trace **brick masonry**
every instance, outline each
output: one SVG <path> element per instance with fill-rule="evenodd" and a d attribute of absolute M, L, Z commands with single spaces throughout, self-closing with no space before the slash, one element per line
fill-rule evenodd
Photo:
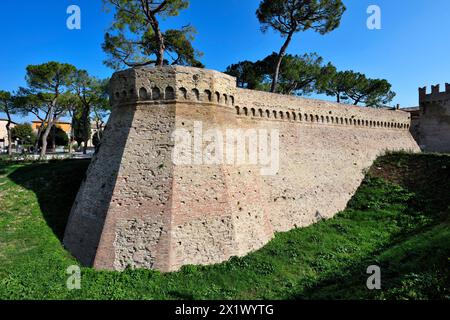
<path fill-rule="evenodd" d="M 82 264 L 100 269 L 123 270 L 127 267 L 155 269 L 165 272 L 177 270 L 188 264 L 211 264 L 223 262 L 233 256 L 242 256 L 262 247 L 278 232 L 310 225 L 324 218 L 332 217 L 344 208 L 361 183 L 366 169 L 370 167 L 376 157 L 387 151 L 406 150 L 417 152 L 419 148 L 409 132 L 410 116 L 407 112 L 364 108 L 309 99 L 259 92 L 236 88 L 236 79 L 215 71 L 185 67 L 173 66 L 158 68 L 138 68 L 115 73 L 111 80 L 111 101 L 113 110 L 98 153 L 92 161 L 73 207 L 64 238 L 64 244 Z M 202 122 L 203 130 L 214 129 L 258 129 L 279 130 L 280 156 L 279 172 L 275 175 L 261 175 L 259 165 L 196 164 L 175 165 L 172 156 L 175 144 L 172 134 L 176 128 L 194 132 L 194 121 Z"/>

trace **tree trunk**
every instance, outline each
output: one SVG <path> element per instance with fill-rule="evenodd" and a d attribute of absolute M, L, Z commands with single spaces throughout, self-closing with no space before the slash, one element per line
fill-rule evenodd
<path fill-rule="evenodd" d="M 51 129 L 52 129 L 54 121 L 54 103 L 56 103 L 55 101 L 50 109 L 48 117 L 47 126 L 42 134 L 42 139 L 41 137 L 42 145 L 42 146 L 40 154 L 40 160 L 43 160 L 46 154 L 47 150 L 47 139 L 49 135 Z"/>
<path fill-rule="evenodd" d="M 37 135 L 34 147 L 34 154 L 37 154 L 38 152 L 39 147 L 39 143 L 41 140 L 42 133 L 45 123 L 45 121 L 43 121 L 42 120 L 41 125 L 38 129 Z"/>
<path fill-rule="evenodd" d="M 56 149 L 56 127 L 53 125 L 51 129 L 52 134 L 52 138 L 51 142 L 52 142 L 51 146 L 51 150 L 54 152 Z"/>
<path fill-rule="evenodd" d="M 7 134 L 8 144 L 8 155 L 11 156 L 12 156 L 12 143 L 11 128 L 11 124 L 12 122 L 10 114 L 8 109 L 6 109 L 6 113 L 8 120 L 8 121 L 6 125 Z"/>
<path fill-rule="evenodd" d="M 72 135 L 69 140 L 69 143 L 68 150 L 70 156 L 72 153 L 72 148 L 73 140 Z"/>
<path fill-rule="evenodd" d="M 47 150 L 47 139 L 49 135 L 50 131 L 49 129 L 50 127 L 50 123 L 48 123 L 47 126 L 46 130 L 43 132 L 41 140 L 42 141 L 42 145 L 40 153 L 40 159 L 43 160 L 46 154 Z"/>
<path fill-rule="evenodd" d="M 97 132 L 96 133 L 98 140 L 100 141 L 101 138 L 103 133 L 104 123 L 105 122 L 101 121 L 97 120 L 96 123 Z"/>
<path fill-rule="evenodd" d="M 156 36 L 157 43 L 158 47 L 158 50 L 156 54 L 157 59 L 156 62 L 156 66 L 163 66 L 164 64 L 165 44 L 163 35 L 160 29 L 160 27 L 155 15 L 151 14 L 150 15 L 150 22 L 153 30 Z"/>
<path fill-rule="evenodd" d="M 86 104 L 83 111 L 83 115 L 84 133 L 84 143 L 83 154 L 86 155 L 87 153 L 88 142 L 90 139 L 91 130 L 90 115 L 90 105 L 88 104 Z"/>
<path fill-rule="evenodd" d="M 271 88 L 271 92 L 275 93 L 278 81 L 281 64 L 284 57 L 286 53 L 286 51 L 292 39 L 294 33 L 292 32 L 288 34 L 287 38 L 280 51 L 278 56 L 278 60 L 276 66 L 274 74 Z"/>
<path fill-rule="evenodd" d="M 159 49 L 158 51 L 156 65 L 159 66 L 163 66 L 164 64 L 164 54 L 165 50 L 164 45 L 164 41 L 160 42 L 161 41 L 159 37 L 158 35 L 158 39 Z M 161 36 L 162 38 L 162 35 Z"/>
<path fill-rule="evenodd" d="M 337 99 L 337 103 L 340 103 L 340 94 L 339 93 L 336 95 Z"/>
<path fill-rule="evenodd" d="M 8 124 L 6 126 L 7 133 L 8 139 L 8 155 L 11 156 L 12 156 L 12 140 L 11 133 L 10 122 L 8 122 Z"/>

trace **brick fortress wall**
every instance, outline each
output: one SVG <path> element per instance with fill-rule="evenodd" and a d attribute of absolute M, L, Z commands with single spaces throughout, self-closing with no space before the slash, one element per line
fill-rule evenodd
<path fill-rule="evenodd" d="M 361 183 L 365 171 L 377 157 L 387 151 L 405 150 L 420 151 L 409 131 L 410 115 L 406 112 L 364 108 L 321 101 L 247 90 L 236 88 L 236 79 L 215 71 L 176 66 L 159 68 L 139 68 L 116 73 L 111 80 L 113 110 L 99 151 L 93 160 L 74 204 L 65 235 L 64 244 L 82 263 L 100 269 L 122 270 L 127 267 L 157 269 L 163 271 L 174 271 L 187 264 L 210 264 L 222 262 L 233 256 L 242 256 L 263 246 L 278 232 L 306 226 L 333 216 L 344 208 Z M 224 161 L 214 164 L 195 162 L 187 164 L 174 164 L 173 154 L 176 146 L 172 133 L 177 129 L 194 136 L 199 123 L 203 132 L 210 130 L 221 132 L 234 129 L 246 134 L 252 130 L 279 132 L 279 170 L 273 175 L 261 175 L 261 166 L 253 163 L 231 164 Z M 201 147 L 207 147 L 206 141 Z"/>

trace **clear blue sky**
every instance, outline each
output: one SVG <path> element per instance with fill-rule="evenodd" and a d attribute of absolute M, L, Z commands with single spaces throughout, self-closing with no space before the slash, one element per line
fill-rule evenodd
<path fill-rule="evenodd" d="M 419 86 L 450 82 L 450 18 L 450 0 L 344 0 L 347 9 L 339 29 L 325 36 L 310 32 L 297 34 L 288 51 L 293 54 L 309 52 L 316 52 L 342 70 L 351 69 L 365 73 L 371 77 L 388 79 L 397 93 L 393 104 L 399 103 L 403 106 L 416 106 L 418 98 L 417 90 Z M 113 72 L 102 64 L 105 56 L 101 49 L 104 32 L 111 22 L 111 14 L 104 13 L 101 0 L 49 0 L 31 1 L 1 0 L 0 5 L 0 36 L 2 43 L 0 54 L 0 89 L 13 90 L 25 84 L 24 77 L 27 64 L 38 64 L 52 60 L 71 63 L 99 77 L 109 77 Z M 183 26 L 190 23 L 196 27 L 198 32 L 194 45 L 204 53 L 203 61 L 207 68 L 223 71 L 227 65 L 243 60 L 256 60 L 264 57 L 281 46 L 282 40 L 276 33 L 261 34 L 255 13 L 260 0 L 191 0 L 191 6 L 178 17 L 170 19 L 163 23 L 163 28 Z M 69 31 L 66 27 L 67 7 L 73 4 L 80 6 L 82 13 L 82 30 Z M 366 10 L 371 3 L 380 6 L 382 11 L 382 30 L 369 30 L 366 26 L 367 15 Z"/>

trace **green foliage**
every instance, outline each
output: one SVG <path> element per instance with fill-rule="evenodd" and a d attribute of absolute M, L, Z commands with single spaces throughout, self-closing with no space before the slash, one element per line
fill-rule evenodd
<path fill-rule="evenodd" d="M 11 156 L 12 154 L 12 144 L 11 127 L 13 122 L 12 121 L 12 114 L 14 114 L 18 111 L 15 104 L 16 97 L 13 97 L 11 93 L 6 91 L 1 91 L 0 89 L 0 113 L 4 113 L 6 115 L 7 121 L 5 127 L 7 132 L 8 144 L 8 155 Z M 2 153 L 1 151 L 0 154 Z"/>
<path fill-rule="evenodd" d="M 10 121 L 11 119 L 11 115 L 17 112 L 14 102 L 15 99 L 10 92 L 0 90 L 0 113 L 5 113 Z"/>
<path fill-rule="evenodd" d="M 294 34 L 300 32 L 312 30 L 323 35 L 332 31 L 339 26 L 342 16 L 346 9 L 341 0 L 262 0 L 256 13 L 258 19 L 261 24 L 261 29 L 264 33 L 270 28 L 280 33 L 285 40 L 275 61 L 272 66 L 273 73 L 271 91 L 276 92 L 282 60 L 284 59 L 285 54 Z"/>
<path fill-rule="evenodd" d="M 12 138 L 13 141 L 19 139 L 20 143 L 23 145 L 32 145 L 34 144 L 36 140 L 36 136 L 34 132 L 34 131 L 29 123 L 26 123 L 22 124 L 18 124 L 14 126 L 11 130 Z"/>
<path fill-rule="evenodd" d="M 264 70 L 261 70 L 260 65 L 262 64 L 259 62 L 243 61 L 236 64 L 232 64 L 226 68 L 225 73 L 230 75 L 236 77 L 238 87 L 250 89 L 255 89 L 259 87 L 262 83 L 264 79 Z"/>
<path fill-rule="evenodd" d="M 48 138 L 50 132 L 55 121 L 73 108 L 73 100 L 70 93 L 76 69 L 73 65 L 62 63 L 52 61 L 44 64 L 27 66 L 26 81 L 29 88 L 20 88 L 17 100 L 17 107 L 22 114 L 32 113 L 46 125 L 47 129 L 42 132 L 39 139 L 43 147 L 41 149 L 41 156 L 44 156 L 46 152 L 46 145 Z"/>
<path fill-rule="evenodd" d="M 42 112 L 48 108 L 48 105 L 46 101 L 40 97 L 40 94 L 31 93 L 30 89 L 20 88 L 14 100 L 14 106 L 16 109 L 18 114 L 25 116 L 31 113 L 36 116 L 37 116 Z"/>
<path fill-rule="evenodd" d="M 56 95 L 61 94 L 63 90 L 71 85 L 72 81 L 72 76 L 76 69 L 74 66 L 69 64 L 56 62 L 49 62 L 38 65 L 29 65 L 26 69 L 26 80 L 29 87 L 32 91 L 40 93 L 40 97 L 53 99 Z"/>
<path fill-rule="evenodd" d="M 391 85 L 387 80 L 379 79 L 369 79 L 363 74 L 352 71 L 337 72 L 335 68 L 330 68 L 327 73 L 327 76 L 322 78 L 318 85 L 318 91 L 325 94 L 336 97 L 338 102 L 351 100 L 354 105 L 357 105 L 361 103 L 369 107 L 380 107 L 392 101 L 396 94 L 391 89 Z"/>
<path fill-rule="evenodd" d="M 108 92 L 107 81 L 98 79 L 89 75 L 87 71 L 78 69 L 74 75 L 73 84 L 73 90 L 75 93 L 75 100 L 74 107 L 72 111 L 72 131 L 73 138 L 80 146 L 84 141 L 85 147 L 91 135 L 91 113 L 94 112 L 94 117 L 99 116 L 100 113 L 109 108 Z"/>
<path fill-rule="evenodd" d="M 262 26 L 263 32 L 267 31 L 269 27 L 279 32 L 284 36 L 293 33 L 304 31 L 311 29 L 323 35 L 330 32 L 339 27 L 341 18 L 346 9 L 341 0 L 263 0 L 260 5 L 257 11 L 257 16 Z"/>
<path fill-rule="evenodd" d="M 10 121 L 9 126 L 12 121 L 11 116 L 12 115 L 18 112 L 15 102 L 17 98 L 7 91 L 4 91 L 0 90 L 0 113 L 5 113 L 8 121 Z"/>
<path fill-rule="evenodd" d="M 12 102 L 12 96 L 10 92 L 0 90 L 0 112 L 1 112 L 5 113 L 13 111 L 11 110 Z"/>
<path fill-rule="evenodd" d="M 385 180 L 378 178 L 369 176 L 363 181 L 363 186 L 370 185 L 370 189 L 367 189 L 367 192 L 359 192 L 352 198 L 348 205 L 348 209 L 359 210 L 383 210 L 395 204 L 404 204 L 414 197 L 414 193 L 409 193 L 400 186 L 395 184 L 388 184 Z"/>
<path fill-rule="evenodd" d="M 300 55 L 286 55 L 282 61 L 280 69 L 277 92 L 282 94 L 305 95 L 318 91 L 317 87 L 325 82 L 325 78 L 329 76 L 335 69 L 330 63 L 326 65 L 323 64 L 323 58 L 314 53 Z M 254 62 L 246 61 L 231 65 L 226 69 L 225 73 L 236 77 L 238 86 L 244 88 L 266 91 L 270 91 L 270 84 L 272 80 L 273 66 L 278 58 L 277 53 L 273 53 L 262 60 Z"/>
<path fill-rule="evenodd" d="M 59 127 L 55 126 L 54 125 L 51 131 L 50 129 L 50 132 L 47 138 L 47 144 L 50 145 L 52 144 L 54 138 L 55 144 L 55 146 L 68 146 L 69 140 L 68 136 L 64 130 Z M 42 142 L 40 141 L 38 146 L 42 146 Z"/>
<path fill-rule="evenodd" d="M 203 53 L 199 51 L 194 49 L 192 45 L 192 41 L 194 41 L 194 35 L 196 34 L 196 30 L 191 26 L 186 26 L 178 30 L 167 30 L 164 34 L 167 55 L 169 55 L 172 61 L 171 64 L 175 65 L 194 66 L 192 67 L 204 68 L 204 66 L 198 59 L 202 57 Z M 166 64 L 170 63 L 166 59 Z"/>
<path fill-rule="evenodd" d="M 89 139 L 91 135 L 91 128 L 90 117 L 85 116 L 87 114 L 83 109 L 79 109 L 78 111 L 77 109 L 72 119 L 72 128 L 73 140 L 77 142 L 79 146 L 80 145 L 84 142 L 89 140 Z"/>
<path fill-rule="evenodd" d="M 197 60 L 202 54 L 193 48 L 192 43 L 194 38 L 195 30 L 192 26 L 186 26 L 182 28 L 162 31 L 159 20 L 178 15 L 180 11 L 186 9 L 189 4 L 189 0 L 165 0 L 161 1 L 149 0 L 104 0 L 106 7 L 114 9 L 114 24 L 105 35 L 103 50 L 108 54 L 108 58 L 105 62 L 106 65 L 117 70 L 125 66 L 131 67 L 155 64 L 160 66 L 168 63 L 200 67 L 204 66 Z"/>
<path fill-rule="evenodd" d="M 103 80 L 90 76 L 86 70 L 77 70 L 73 74 L 72 83 L 72 87 L 74 92 L 78 97 L 81 103 L 87 105 L 91 105 L 96 104 L 105 105 L 108 101 L 107 102 L 108 94 L 107 86 L 108 84 L 108 80 Z"/>
<path fill-rule="evenodd" d="M 284 94 L 301 95 L 307 95 L 314 92 L 336 97 L 337 102 L 351 102 L 355 105 L 362 104 L 369 107 L 381 107 L 392 101 L 396 94 L 391 89 L 391 85 L 387 80 L 379 79 L 372 79 L 368 78 L 363 74 L 351 71 L 338 72 L 331 63 L 323 64 L 323 58 L 314 53 L 301 55 L 286 55 L 281 62 L 276 90 L 276 92 Z M 231 65 L 226 69 L 225 73 L 236 77 L 238 86 L 243 88 L 254 89 L 265 91 L 269 91 L 272 80 L 273 67 L 277 62 L 279 54 L 273 53 L 262 60 L 254 62 L 246 61 Z"/>
<path fill-rule="evenodd" d="M 282 61 L 280 69 L 280 73 L 277 88 L 277 92 L 284 94 L 306 95 L 314 91 L 316 86 L 316 82 L 320 79 L 323 67 L 323 58 L 314 53 L 309 54 L 305 54 L 301 56 L 297 55 L 286 55 Z M 271 66 L 275 65 L 278 56 L 275 52 L 273 54 L 265 58 L 262 62 L 267 66 L 264 68 L 267 73 L 266 80 L 270 74 Z"/>
<path fill-rule="evenodd" d="M 309 227 L 278 234 L 266 247 L 243 258 L 235 257 L 224 263 L 211 266 L 184 266 L 180 272 L 165 274 L 149 270 L 127 270 L 122 273 L 96 271 L 90 268 L 82 268 L 81 290 L 68 291 L 66 287 L 66 268 L 77 263 L 63 248 L 61 241 L 70 209 L 89 163 L 85 161 L 57 161 L 46 164 L 0 164 L 0 209 L 0 299 L 281 299 L 450 299 L 450 274 L 448 266 L 450 249 L 449 200 L 450 156 L 397 154 L 390 154 L 377 161 L 345 211 L 338 214 L 335 218 L 322 221 Z M 369 291 L 366 287 L 367 267 L 375 264 L 382 268 L 382 290 Z M 426 217 L 424 222 L 419 216 Z"/>
<path fill-rule="evenodd" d="M 0 90 L 0 101 L 9 100 L 11 99 L 11 93 L 9 92 Z"/>
<path fill-rule="evenodd" d="M 57 146 L 68 146 L 69 140 L 68 136 L 63 129 L 62 129 L 58 127 L 54 127 L 54 128 L 50 133 L 48 140 L 48 141 L 52 141 L 54 135 L 56 147 Z"/>
<path fill-rule="evenodd" d="M 383 79 L 369 79 L 363 76 L 361 80 L 355 87 L 352 88 L 346 93 L 349 98 L 352 99 L 355 105 L 362 103 L 369 107 L 380 107 L 387 104 L 393 100 L 396 95 L 391 89 L 391 84 L 387 80 Z"/>

